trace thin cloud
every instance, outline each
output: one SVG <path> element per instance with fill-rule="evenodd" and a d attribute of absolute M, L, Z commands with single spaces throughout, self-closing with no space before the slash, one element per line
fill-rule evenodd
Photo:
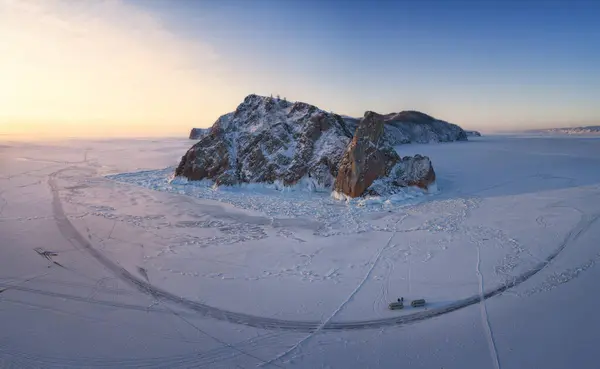
<path fill-rule="evenodd" d="M 170 127 L 174 130 L 207 119 L 213 119 L 228 108 L 221 100 L 227 86 L 217 53 L 212 46 L 199 40 L 185 40 L 173 33 L 154 14 L 118 0 L 77 1 L 44 0 L 32 1 L 0 0 L 0 81 L 0 119 L 5 125 L 19 121 L 65 123 L 83 130 L 124 129 L 128 127 L 155 126 Z"/>

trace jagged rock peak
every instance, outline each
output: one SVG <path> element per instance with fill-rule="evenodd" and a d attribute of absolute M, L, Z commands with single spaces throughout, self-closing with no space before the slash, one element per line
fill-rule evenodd
<path fill-rule="evenodd" d="M 247 96 L 234 112 L 221 116 L 212 127 L 209 135 L 204 137 L 186 153 L 176 171 L 176 175 L 182 175 L 190 179 L 198 180 L 206 178 L 215 180 L 217 184 L 232 184 L 248 182 L 261 182 L 272 183 L 279 180 L 286 185 L 291 185 L 306 177 L 311 179 L 317 186 L 331 187 L 336 176 L 338 163 L 352 136 L 343 119 L 338 115 L 326 112 L 312 105 L 301 102 L 291 102 L 280 99 L 252 94 Z"/>

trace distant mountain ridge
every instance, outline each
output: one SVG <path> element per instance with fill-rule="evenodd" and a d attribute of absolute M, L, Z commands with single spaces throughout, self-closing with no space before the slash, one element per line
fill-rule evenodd
<path fill-rule="evenodd" d="M 557 134 L 578 135 L 582 135 L 589 134 L 593 135 L 600 134 L 600 126 L 596 125 L 597 126 L 589 126 L 571 127 L 555 128 L 545 129 L 531 130 L 526 132 L 533 133 L 546 133 Z"/>

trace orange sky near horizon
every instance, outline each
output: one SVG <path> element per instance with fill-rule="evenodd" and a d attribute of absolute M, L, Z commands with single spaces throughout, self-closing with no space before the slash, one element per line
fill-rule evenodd
<path fill-rule="evenodd" d="M 0 134 L 30 134 L 38 136 L 123 136 L 185 134 L 193 126 L 209 126 L 222 114 L 233 109 L 244 94 L 232 92 L 222 78 L 218 58 L 209 45 L 180 39 L 169 32 L 150 14 L 120 1 L 100 1 L 78 7 L 76 3 L 56 0 L 36 1 L 24 1 L 0 0 L 0 68 Z"/>
<path fill-rule="evenodd" d="M 87 122 L 83 121 L 75 122 L 28 122 L 19 121 L 11 123 L 5 122 L 0 122 L 0 138 L 2 135 L 19 140 L 28 139 L 32 140 L 47 139 L 74 138 L 80 138 L 103 137 L 107 138 L 124 137 L 187 137 L 191 126 L 174 125 L 157 123 L 153 124 L 145 123 L 127 123 L 119 124 L 113 121 L 109 122 Z"/>

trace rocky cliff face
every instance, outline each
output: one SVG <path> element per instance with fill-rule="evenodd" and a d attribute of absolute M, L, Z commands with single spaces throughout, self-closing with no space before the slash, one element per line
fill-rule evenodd
<path fill-rule="evenodd" d="M 401 111 L 403 112 L 383 115 L 383 119 L 385 124 L 385 138 L 389 145 L 394 146 L 402 144 L 415 143 L 447 142 L 458 141 L 467 141 L 467 135 L 465 131 L 457 125 L 441 120 L 432 117 L 426 114 L 416 111 Z M 351 129 L 356 129 L 360 119 L 345 116 L 344 119 L 347 125 Z"/>
<path fill-rule="evenodd" d="M 469 137 L 480 137 L 481 135 L 481 133 L 477 131 L 471 131 L 465 130 L 465 132 L 468 138 Z"/>
<path fill-rule="evenodd" d="M 262 182 L 271 183 L 279 180 L 285 185 L 293 185 L 303 178 L 310 178 L 317 186 L 330 188 L 333 184 L 341 157 L 352 136 L 341 116 L 323 111 L 314 106 L 300 102 L 293 103 L 268 97 L 249 95 L 238 107 L 235 112 L 221 116 L 206 135 L 185 154 L 176 171 L 176 175 L 181 175 L 193 180 L 212 179 L 218 184 L 234 184 L 246 182 Z"/>
<path fill-rule="evenodd" d="M 384 121 L 383 116 L 372 112 L 367 112 L 358 125 L 352 141 L 346 150 L 339 167 L 338 173 L 334 187 L 335 191 L 342 193 L 351 197 L 357 197 L 363 194 L 371 185 L 375 180 L 388 175 L 390 170 L 400 159 L 397 153 L 389 146 L 382 139 L 384 135 Z"/>
<path fill-rule="evenodd" d="M 385 139 L 385 116 L 372 112 L 367 112 L 364 117 L 358 124 L 356 132 L 341 161 L 334 187 L 335 191 L 351 197 L 357 197 L 364 194 L 379 195 L 393 193 L 400 187 L 415 186 L 426 189 L 435 181 L 435 173 L 428 157 L 418 156 L 401 158 Z"/>

